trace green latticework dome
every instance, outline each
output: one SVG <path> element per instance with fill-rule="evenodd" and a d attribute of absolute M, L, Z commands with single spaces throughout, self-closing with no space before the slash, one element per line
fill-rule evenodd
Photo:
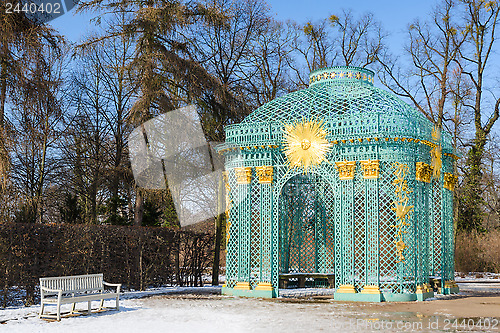
<path fill-rule="evenodd" d="M 303 117 L 334 118 L 361 115 L 366 117 L 367 113 L 372 114 L 392 114 L 419 121 L 426 121 L 422 115 L 393 95 L 373 85 L 373 72 L 368 70 L 354 67 L 334 67 L 315 71 L 310 74 L 310 87 L 294 92 L 263 105 L 245 119 L 244 123 L 257 122 L 288 122 L 293 119 Z"/>
<path fill-rule="evenodd" d="M 227 127 L 226 143 L 265 143 L 260 140 L 254 142 L 254 136 L 250 141 L 239 136 L 246 133 L 244 129 L 252 127 L 252 133 L 256 131 L 265 134 L 266 130 L 258 130 L 263 124 L 266 128 L 269 124 L 281 125 L 304 119 L 322 119 L 325 123 L 329 140 L 356 139 L 371 137 L 390 138 L 406 138 L 433 141 L 432 132 L 432 124 L 424 115 L 393 94 L 373 85 L 373 72 L 366 69 L 354 67 L 332 67 L 315 71 L 310 74 L 310 84 L 308 88 L 291 93 L 265 104 L 246 117 L 243 123 Z M 442 143 L 444 152 L 452 153 L 451 138 L 448 133 L 444 133 Z M 265 141 L 273 141 L 270 134 Z M 264 139 L 265 135 L 259 136 Z"/>

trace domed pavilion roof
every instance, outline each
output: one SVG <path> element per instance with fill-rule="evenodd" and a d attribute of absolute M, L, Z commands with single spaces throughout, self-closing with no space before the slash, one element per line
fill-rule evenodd
<path fill-rule="evenodd" d="M 358 115 L 363 117 L 374 114 L 386 114 L 391 113 L 396 114 L 419 121 L 427 121 L 423 115 L 391 93 L 374 86 L 374 74 L 371 70 L 355 67 L 332 67 L 313 71 L 310 75 L 310 84 L 308 88 L 291 93 L 265 104 L 246 117 L 243 123 L 262 122 L 280 122 L 287 123 L 294 118 L 312 117 L 326 120 L 331 119 L 343 118 Z"/>
<path fill-rule="evenodd" d="M 340 140 L 358 140 L 368 138 L 400 138 L 436 142 L 435 136 L 432 135 L 433 125 L 423 114 L 393 94 L 373 85 L 374 79 L 374 74 L 371 70 L 355 67 L 331 67 L 313 71 L 310 75 L 309 87 L 275 99 L 263 105 L 250 114 L 240 123 L 226 127 L 226 147 L 236 144 L 244 145 L 256 141 L 279 141 L 281 136 L 274 133 L 285 125 L 306 119 L 317 119 L 322 120 L 328 133 L 327 139 L 331 141 Z M 443 131 L 441 142 L 444 151 L 452 152 L 451 137 L 447 132 Z M 245 135 L 260 133 L 259 135 Z"/>

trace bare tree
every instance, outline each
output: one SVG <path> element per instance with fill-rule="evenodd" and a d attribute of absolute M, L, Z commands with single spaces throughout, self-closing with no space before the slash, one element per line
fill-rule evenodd
<path fill-rule="evenodd" d="M 465 0 L 464 3 L 467 26 L 468 37 L 464 48 L 460 49 L 460 64 L 463 74 L 469 78 L 472 84 L 473 101 L 464 105 L 472 111 L 474 119 L 474 139 L 469 143 L 470 148 L 467 155 L 463 197 L 460 203 L 460 212 L 459 227 L 466 230 L 481 229 L 483 217 L 481 206 L 484 201 L 483 197 L 484 187 L 482 183 L 483 171 L 483 160 L 489 136 L 500 115 L 500 101 L 498 90 L 491 90 L 488 74 L 493 72 L 494 67 L 491 66 L 493 59 L 495 42 L 499 21 L 500 5 L 497 1 Z"/>
<path fill-rule="evenodd" d="M 379 59 L 383 68 L 381 80 L 389 89 L 398 95 L 410 99 L 416 107 L 430 120 L 440 128 L 443 127 L 444 118 L 453 119 L 450 115 L 446 115 L 445 111 L 453 101 L 453 91 L 450 80 L 456 68 L 460 49 L 466 38 L 468 33 L 457 21 L 451 18 L 458 16 L 458 9 L 454 0 L 443 0 L 434 10 L 431 15 L 431 20 L 423 22 L 417 21 L 409 25 L 408 33 L 409 37 L 409 44 L 405 49 L 407 55 L 413 66 L 401 73 L 401 69 L 397 67 L 395 59 L 388 57 L 386 52 Z M 462 79 L 454 83 L 462 82 Z"/>
<path fill-rule="evenodd" d="M 289 91 L 290 89 L 288 79 L 289 72 L 288 65 L 291 61 L 293 49 L 292 44 L 295 34 L 295 28 L 290 24 L 285 24 L 270 19 L 258 32 L 256 41 L 251 46 L 249 55 L 250 63 L 242 72 L 250 93 L 255 106 L 260 106 Z"/>
<path fill-rule="evenodd" d="M 16 88 L 17 93 L 13 101 L 18 111 L 11 117 L 15 134 L 15 139 L 12 177 L 22 194 L 23 202 L 18 215 L 19 221 L 38 222 L 43 222 L 44 202 L 47 188 L 53 180 L 59 166 L 57 150 L 57 143 L 62 133 L 65 115 L 64 108 L 64 87 L 66 62 L 66 54 L 53 49 L 49 46 L 45 46 L 30 57 L 24 57 L 22 61 L 23 80 L 19 82 Z"/>
<path fill-rule="evenodd" d="M 309 72 L 321 68 L 335 65 L 365 67 L 377 63 L 380 54 L 385 50 L 384 40 L 387 36 L 380 24 L 371 13 L 366 14 L 356 17 L 352 10 L 343 10 L 341 15 L 332 15 L 327 19 L 315 24 L 309 22 L 302 28 L 304 36 L 297 35 L 294 43 L 296 52 L 306 63 L 306 70 L 300 65 L 291 65 L 296 74 L 295 85 L 299 88 L 307 86 Z"/>

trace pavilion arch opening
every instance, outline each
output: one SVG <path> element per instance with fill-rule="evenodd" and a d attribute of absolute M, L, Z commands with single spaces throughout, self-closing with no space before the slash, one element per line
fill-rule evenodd
<path fill-rule="evenodd" d="M 334 249 L 335 231 L 333 218 L 334 198 L 332 187 L 326 179 L 314 173 L 298 174 L 289 179 L 283 186 L 279 198 L 279 268 L 280 276 L 292 276 L 287 281 L 293 285 L 300 287 L 326 287 L 330 286 L 327 278 L 314 278 L 312 274 L 316 273 L 331 274 L 332 278 L 335 270 L 334 264 L 335 260 Z M 305 274 L 301 286 L 296 274 Z"/>

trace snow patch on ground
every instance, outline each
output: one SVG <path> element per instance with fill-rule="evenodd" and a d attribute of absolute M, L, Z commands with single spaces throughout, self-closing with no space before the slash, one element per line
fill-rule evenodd
<path fill-rule="evenodd" d="M 165 295 L 172 295 L 185 293 L 208 294 L 220 294 L 221 287 L 163 287 L 161 288 L 151 288 L 145 291 L 133 291 L 123 292 L 120 298 L 120 311 L 108 311 L 100 313 L 94 313 L 90 316 L 79 316 L 78 318 L 98 318 L 104 316 L 121 315 L 120 313 L 125 313 L 141 309 L 139 300 L 147 297 Z M 40 305 L 35 305 L 28 307 L 8 307 L 4 309 L 0 309 L 0 332 L 10 327 L 9 332 L 45 332 L 42 328 L 44 324 L 52 324 L 48 321 L 38 319 L 38 314 L 40 309 Z M 32 322 L 38 322 L 41 330 L 36 329 L 32 331 L 24 329 L 25 324 L 33 329 Z M 111 308 L 115 306 L 115 300 L 106 300 L 103 306 Z M 77 309 L 85 310 L 88 303 L 77 303 Z M 61 306 L 61 312 L 69 312 L 71 304 Z M 47 305 L 45 311 L 55 312 L 55 306 Z M 92 302 L 93 309 L 95 310 L 100 301 Z M 63 319 L 65 321 L 72 321 L 78 317 Z M 22 329 L 18 326 L 22 324 Z"/>
<path fill-rule="evenodd" d="M 455 272 L 455 281 L 458 282 L 475 282 L 479 283 L 486 282 L 500 283 L 500 274 L 498 273 L 484 272 L 471 272 L 465 273 L 459 272 Z"/>
<path fill-rule="evenodd" d="M 132 291 L 123 293 L 120 300 L 120 311 L 111 310 L 99 313 L 64 318 L 59 322 L 52 322 L 38 319 L 39 305 L 28 307 L 11 307 L 0 311 L 0 332 L 19 333 L 43 332 L 86 333 L 92 331 L 102 332 L 137 333 L 152 331 L 167 332 L 191 332 L 200 331 L 204 333 L 213 332 L 285 332 L 289 333 L 309 331 L 342 332 L 353 332 L 352 323 L 360 319 L 369 322 L 403 320 L 416 320 L 413 315 L 403 312 L 397 317 L 393 314 L 387 314 L 381 311 L 385 304 L 378 304 L 377 310 L 371 311 L 365 310 L 366 304 L 337 302 L 326 298 L 313 299 L 312 296 L 331 296 L 334 289 L 280 289 L 281 299 L 252 299 L 224 296 L 220 295 L 220 287 L 166 287 L 151 289 L 144 291 Z M 488 283 L 459 283 L 461 292 L 500 292 L 500 280 L 489 279 Z M 114 307 L 114 301 L 110 300 L 105 302 L 105 307 Z M 436 295 L 434 299 L 446 299 L 451 295 Z M 78 303 L 77 309 L 86 309 L 86 303 Z M 62 306 L 63 313 L 69 311 L 71 305 Z M 53 312 L 55 307 L 49 305 L 48 310 Z M 96 301 L 92 304 L 95 308 L 100 304 Z"/>
<path fill-rule="evenodd" d="M 204 287 L 202 288 L 161 288 L 144 292 L 126 293 L 120 300 L 121 311 L 108 311 L 79 316 L 62 318 L 61 322 L 41 320 L 37 317 L 39 306 L 24 308 L 11 308 L 0 311 L 1 319 L 7 321 L 0 326 L 0 332 L 65 332 L 127 332 L 136 333 L 153 331 L 168 332 L 267 332 L 271 330 L 278 332 L 289 332 L 318 331 L 322 330 L 349 331 L 334 329 L 339 323 L 348 323 L 346 316 L 352 315 L 354 319 L 357 310 L 353 311 L 334 301 L 316 302 L 279 299 L 250 299 L 217 295 L 221 288 Z M 114 306 L 114 301 L 106 301 L 105 306 L 110 307 Z M 85 309 L 86 303 L 81 303 L 76 308 Z M 63 311 L 69 311 L 70 305 L 63 307 Z M 99 304 L 95 301 L 94 308 Z"/>

